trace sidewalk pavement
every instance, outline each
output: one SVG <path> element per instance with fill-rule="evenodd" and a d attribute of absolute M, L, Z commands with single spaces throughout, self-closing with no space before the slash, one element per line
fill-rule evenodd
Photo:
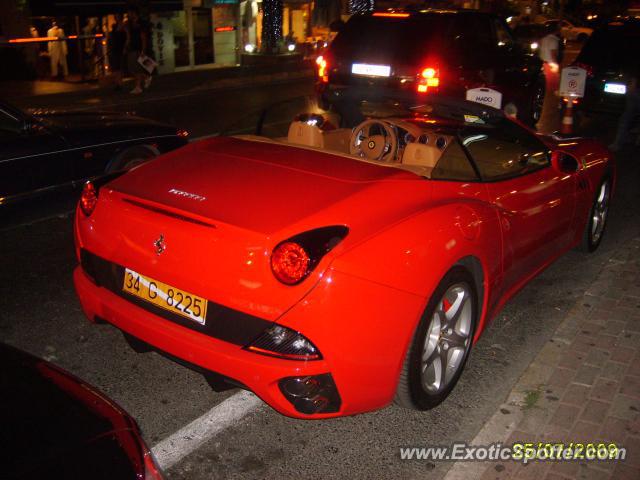
<path fill-rule="evenodd" d="M 470 444 L 487 445 L 497 442 L 507 446 L 531 442 L 615 444 L 626 449 L 626 461 L 536 461 L 526 464 L 514 461 L 456 462 L 447 474 L 445 480 L 479 480 L 534 479 L 539 480 L 640 479 L 640 236 L 617 251 L 582 298 L 571 308 L 565 319 L 522 376 L 505 401 Z"/>
<path fill-rule="evenodd" d="M 113 103 L 119 103 L 124 100 L 159 98 L 178 95 L 200 90 L 212 90 L 270 83 L 300 78 L 309 78 L 313 76 L 313 62 L 309 60 L 302 60 L 284 63 L 264 65 L 213 67 L 202 68 L 162 75 L 155 75 L 149 90 L 139 95 L 133 95 L 129 93 L 133 86 L 133 79 L 127 79 L 122 90 L 117 92 L 114 85 L 108 81 L 108 76 L 105 81 L 81 82 L 45 81 L 14 81 L 0 82 L 0 97 L 24 108 L 54 108 L 63 107 L 67 110 L 87 108 L 88 103 L 95 109 L 96 102 L 107 107 Z"/>

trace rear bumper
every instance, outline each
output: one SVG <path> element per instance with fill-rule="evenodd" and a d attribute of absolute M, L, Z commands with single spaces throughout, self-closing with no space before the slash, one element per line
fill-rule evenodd
<path fill-rule="evenodd" d="M 222 374 L 243 383 L 264 401 L 282 414 L 294 417 L 308 418 L 299 414 L 280 392 L 277 383 L 280 378 L 295 375 L 312 375 L 326 373 L 327 367 L 323 361 L 307 362 L 294 362 L 261 356 L 244 350 L 239 346 L 195 332 L 153 314 L 135 305 L 105 289 L 95 285 L 83 271 L 81 267 L 77 267 L 74 272 L 74 284 L 84 312 L 90 320 L 103 319 L 127 333 L 169 354 L 210 371 Z"/>
<path fill-rule="evenodd" d="M 269 357 L 244 350 L 242 346 L 211 337 L 158 316 L 93 283 L 80 266 L 74 270 L 74 284 L 84 312 L 90 320 L 103 319 L 125 332 L 173 356 L 209 371 L 223 375 L 243 384 L 278 412 L 289 417 L 308 419 L 323 418 L 355 414 L 384 407 L 392 401 L 406 347 L 424 306 L 422 298 L 335 272 L 329 282 L 321 282 L 304 301 L 295 306 L 279 319 L 278 323 L 301 332 L 315 344 L 323 354 L 323 360 L 305 361 L 287 360 Z M 340 409 L 334 413 L 306 414 L 299 412 L 280 390 L 278 383 L 282 378 L 321 375 L 331 373 L 341 400 Z"/>
<path fill-rule="evenodd" d="M 626 95 L 607 93 L 603 91 L 605 79 L 590 79 L 587 83 L 584 98 L 578 103 L 578 109 L 588 113 L 598 113 L 618 115 L 624 111 L 626 102 Z"/>

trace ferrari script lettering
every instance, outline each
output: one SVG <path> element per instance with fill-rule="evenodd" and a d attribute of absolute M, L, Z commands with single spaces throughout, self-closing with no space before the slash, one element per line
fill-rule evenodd
<path fill-rule="evenodd" d="M 187 198 L 201 202 L 205 200 L 207 199 L 205 198 L 207 197 L 196 194 L 176 189 L 172 188 L 168 192 L 175 195 Z"/>

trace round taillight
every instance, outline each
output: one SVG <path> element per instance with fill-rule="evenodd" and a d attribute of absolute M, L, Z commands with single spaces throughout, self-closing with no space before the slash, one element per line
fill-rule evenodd
<path fill-rule="evenodd" d="M 79 204 L 81 209 L 86 216 L 90 216 L 94 210 L 96 206 L 98 198 L 97 191 L 94 185 L 90 182 L 86 182 L 83 188 Z"/>
<path fill-rule="evenodd" d="M 303 280 L 308 274 L 311 260 L 308 254 L 300 244 L 292 241 L 287 241 L 278 245 L 274 250 L 271 256 L 271 268 L 276 278 L 283 283 L 289 285 L 293 285 Z"/>
<path fill-rule="evenodd" d="M 426 79 L 430 79 L 436 77 L 436 70 L 433 68 L 429 67 L 424 69 L 423 70 L 421 73 L 422 77 Z"/>

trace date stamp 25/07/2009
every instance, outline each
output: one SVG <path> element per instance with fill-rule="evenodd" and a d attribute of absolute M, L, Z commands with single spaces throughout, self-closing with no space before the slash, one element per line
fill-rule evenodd
<path fill-rule="evenodd" d="M 430 460 L 453 461 L 472 461 L 511 460 L 526 463 L 537 461 L 624 461 L 626 457 L 626 448 L 613 443 L 577 442 L 564 443 L 560 442 L 517 442 L 510 445 L 495 443 L 488 445 L 470 445 L 459 441 L 448 446 L 420 447 L 412 447 L 400 448 L 400 456 L 402 460 Z"/>

